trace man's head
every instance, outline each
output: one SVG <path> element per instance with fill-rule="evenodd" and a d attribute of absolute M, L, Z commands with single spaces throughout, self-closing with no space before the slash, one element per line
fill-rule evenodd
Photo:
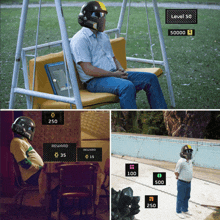
<path fill-rule="evenodd" d="M 25 116 L 21 116 L 16 119 L 12 125 L 12 131 L 32 141 L 34 136 L 35 130 L 35 123 L 32 119 Z"/>
<path fill-rule="evenodd" d="M 96 1 L 92 1 L 83 5 L 81 9 L 80 13 L 78 17 L 78 21 L 80 25 L 97 31 L 102 32 L 105 30 L 105 17 L 108 12 L 105 6 L 102 2 Z"/>
<path fill-rule="evenodd" d="M 181 157 L 189 160 L 192 159 L 192 154 L 193 150 L 191 146 L 189 145 L 184 145 L 181 150 L 180 155 Z"/>

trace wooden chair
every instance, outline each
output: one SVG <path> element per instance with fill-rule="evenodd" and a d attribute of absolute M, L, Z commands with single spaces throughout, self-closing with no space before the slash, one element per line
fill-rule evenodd
<path fill-rule="evenodd" d="M 15 177 L 15 185 L 18 186 L 19 190 L 17 194 L 14 197 L 14 204 L 16 205 L 18 204 L 20 209 L 22 205 L 23 204 L 24 196 L 26 193 L 36 191 L 34 192 L 39 192 L 39 188 L 38 186 L 34 186 L 26 183 L 22 180 L 21 175 L 17 162 L 14 157 L 12 154 L 12 156 L 14 161 L 13 166 L 13 170 Z M 20 202 L 18 203 L 18 200 L 20 196 Z"/>
<path fill-rule="evenodd" d="M 84 199 L 91 199 L 92 203 L 93 211 L 93 217 L 95 220 L 96 216 L 96 208 L 95 204 L 96 192 L 96 185 L 97 179 L 96 166 L 92 164 L 64 164 L 59 167 L 60 179 L 60 186 L 58 212 L 58 219 L 60 220 L 60 215 L 62 211 L 61 202 L 64 199 L 78 199 L 79 201 L 80 213 L 80 218 L 82 215 L 82 207 L 81 200 Z M 86 204 L 86 215 L 88 215 L 87 204 L 83 203 Z"/>
<path fill-rule="evenodd" d="M 53 95 L 53 91 L 46 73 L 45 68 L 44 69 L 45 64 L 54 63 L 64 61 L 63 52 L 54 53 L 43 56 L 37 57 L 36 60 L 35 85 L 34 90 L 36 91 L 48 93 Z M 92 93 L 85 89 L 85 85 L 80 81 L 78 72 L 75 67 L 76 75 L 80 93 L 83 108 L 88 109 L 100 107 L 100 106 L 112 103 L 118 103 L 120 99 L 116 95 L 108 93 Z M 116 57 L 126 71 L 136 71 L 149 72 L 153 73 L 157 75 L 157 77 L 161 76 L 163 72 L 160 68 L 127 68 L 125 41 L 126 40 L 122 37 L 110 40 L 115 57 Z M 70 103 L 58 102 L 53 100 L 49 100 L 41 98 L 33 97 L 33 109 L 70 109 Z M 29 60 L 29 74 L 30 76 L 29 81 L 29 85 L 32 86 L 33 76 L 34 63 L 34 59 Z M 72 108 L 76 108 L 76 106 L 72 104 Z"/>
<path fill-rule="evenodd" d="M 110 160 L 111 159 L 107 158 L 105 163 L 104 174 L 105 172 L 105 177 L 102 185 L 101 188 L 102 189 L 104 190 L 106 195 L 102 195 L 102 197 L 106 197 L 107 199 L 108 209 L 109 207 L 109 180 L 110 164 Z"/>

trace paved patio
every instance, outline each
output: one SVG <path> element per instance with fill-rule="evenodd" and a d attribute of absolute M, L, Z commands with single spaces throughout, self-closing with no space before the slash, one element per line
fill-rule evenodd
<path fill-rule="evenodd" d="M 134 216 L 136 219 L 141 220 L 147 219 L 156 220 L 176 220 L 181 219 L 176 214 L 175 210 L 176 208 L 176 196 L 177 192 L 176 187 L 176 179 L 173 171 L 175 168 L 175 163 L 168 166 L 166 162 L 148 160 L 136 158 L 113 155 L 111 158 L 111 187 L 118 191 L 128 187 L 132 187 L 135 196 L 141 196 L 140 204 L 140 213 Z M 220 186 L 219 184 L 220 170 L 216 170 L 210 169 L 210 172 L 214 172 L 213 178 L 205 178 L 207 173 L 209 173 L 209 169 L 202 169 L 195 168 L 194 176 L 192 181 L 191 196 L 189 203 L 189 210 L 192 212 L 193 216 L 185 219 L 199 220 L 203 220 L 215 210 L 214 208 L 200 206 L 201 204 L 217 206 L 220 206 Z M 139 163 L 139 177 L 125 177 L 125 163 Z M 153 185 L 153 172 L 166 172 L 166 186 L 159 186 Z M 145 208 L 145 195 L 158 195 L 158 208 Z M 163 163 L 166 164 L 163 169 Z M 199 177 L 194 177 L 199 174 Z"/>

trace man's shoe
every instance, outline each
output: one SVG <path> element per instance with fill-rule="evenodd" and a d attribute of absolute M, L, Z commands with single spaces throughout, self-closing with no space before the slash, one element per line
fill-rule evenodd
<path fill-rule="evenodd" d="M 176 215 L 180 218 L 185 219 L 185 216 L 181 213 L 176 213 Z"/>
<path fill-rule="evenodd" d="M 192 213 L 188 211 L 187 212 L 183 212 L 185 215 L 192 216 Z"/>

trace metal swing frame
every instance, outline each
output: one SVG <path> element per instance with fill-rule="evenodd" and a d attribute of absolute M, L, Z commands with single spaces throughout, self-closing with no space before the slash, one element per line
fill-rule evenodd
<path fill-rule="evenodd" d="M 61 41 L 53 42 L 46 44 L 41 45 L 37 45 L 37 36 L 36 39 L 36 45 L 32 47 L 26 48 L 22 48 L 24 36 L 25 27 L 27 16 L 29 0 L 23 0 L 23 3 L 21 15 L 20 24 L 17 43 L 15 58 L 13 73 L 11 91 L 10 96 L 9 109 L 13 109 L 15 101 L 15 93 L 26 95 L 27 107 L 28 109 L 32 109 L 32 103 L 30 97 L 37 97 L 42 98 L 74 104 L 75 104 L 78 110 L 83 108 L 79 90 L 75 71 L 71 53 L 65 22 L 62 9 L 61 0 L 55 0 L 55 4 L 59 23 L 61 35 Z M 27 65 L 26 58 L 26 52 L 30 51 L 35 49 L 35 63 L 36 61 L 36 49 L 44 48 L 46 47 L 55 46 L 55 45 L 59 46 L 62 45 L 66 62 L 70 73 L 70 80 L 73 88 L 74 98 L 70 97 L 67 97 L 56 95 L 30 90 L 29 86 Z M 25 89 L 17 87 L 18 78 L 19 74 L 20 62 L 22 58 L 22 60 Z M 39 18 L 38 20 L 38 28 L 39 26 Z M 40 1 L 40 7 L 41 5 L 41 0 Z M 40 15 L 40 8 L 39 13 Z"/>
<path fill-rule="evenodd" d="M 32 110 L 32 102 L 30 97 L 36 97 L 59 101 L 72 104 L 75 104 L 77 109 L 81 109 L 83 108 L 78 85 L 70 48 L 65 22 L 62 9 L 61 0 L 55 0 L 55 5 L 57 13 L 60 28 L 61 36 L 61 40 L 43 44 L 37 45 L 40 12 L 41 4 L 41 0 L 40 1 L 36 39 L 36 45 L 30 47 L 22 48 L 28 8 L 29 0 L 23 0 L 23 3 L 21 15 L 17 44 L 15 58 L 13 73 L 11 91 L 10 96 L 9 109 L 13 109 L 15 101 L 15 93 L 26 95 L 27 108 Z M 64 59 L 68 66 L 68 69 L 71 74 L 69 74 L 74 96 L 74 98 L 50 94 L 41 92 L 33 91 L 34 87 L 34 79 L 33 81 L 32 90 L 30 90 L 28 78 L 27 62 L 26 57 L 29 56 L 34 56 L 36 61 L 37 53 L 37 49 L 41 49 L 49 47 L 54 47 L 57 46 L 62 46 L 64 53 Z M 156 0 L 152 0 L 156 21 L 160 43 L 163 61 L 154 60 L 154 57 L 152 56 L 153 60 L 129 57 L 125 57 L 127 61 L 131 61 L 156 64 L 163 65 L 165 68 L 168 87 L 171 104 L 172 107 L 175 107 L 175 103 L 169 67 L 167 58 L 162 30 L 160 20 L 159 13 Z M 127 0 L 123 0 L 119 19 L 118 23 L 117 28 L 106 30 L 105 33 L 109 34 L 114 33 L 116 38 L 120 37 L 121 33 L 121 30 L 127 4 Z M 18 78 L 19 74 L 20 62 L 22 59 L 23 75 L 24 79 L 25 89 L 17 87 Z M 26 52 L 35 50 L 35 55 L 27 55 Z M 128 15 L 127 28 L 128 30 L 129 13 Z M 130 3 L 129 5 L 129 12 L 130 14 Z M 127 30 L 126 31 L 126 39 L 127 37 Z M 152 42 L 151 44 L 151 50 L 152 48 Z M 34 73 L 35 71 L 35 66 L 34 67 Z M 147 11 L 147 4 L 146 9 Z"/>
<path fill-rule="evenodd" d="M 153 46 L 151 41 L 150 28 L 148 17 L 147 5 L 146 0 L 145 1 L 145 5 L 147 17 L 148 25 L 149 38 L 150 38 L 151 51 L 152 59 L 146 59 L 130 57 L 126 57 L 126 61 L 131 61 L 145 63 L 149 63 L 154 65 L 157 64 L 164 66 L 166 74 L 168 89 L 172 108 L 176 107 L 171 78 L 169 66 L 166 52 L 164 40 L 162 30 L 160 19 L 159 12 L 157 5 L 157 0 L 152 0 L 153 6 L 156 22 L 158 33 L 163 60 L 162 61 L 156 60 L 154 60 L 154 54 L 153 56 L 152 46 Z M 127 4 L 127 0 L 123 0 L 120 16 L 117 29 L 115 30 L 118 38 L 119 37 L 121 33 L 122 35 L 121 30 L 123 21 Z M 126 33 L 126 37 L 127 39 L 127 34 L 129 18 L 131 4 L 131 0 L 130 0 L 129 4 L 128 15 Z"/>

